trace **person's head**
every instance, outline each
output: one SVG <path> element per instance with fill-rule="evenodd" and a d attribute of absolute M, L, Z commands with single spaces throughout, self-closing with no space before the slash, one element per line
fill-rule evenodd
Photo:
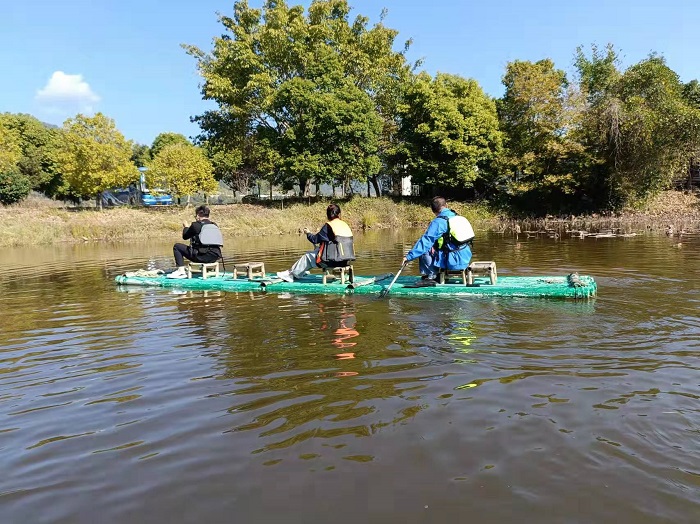
<path fill-rule="evenodd" d="M 204 205 L 199 205 L 195 210 L 196 218 L 199 220 L 204 219 L 208 219 L 210 214 L 210 210 L 208 206 Z"/>
<path fill-rule="evenodd" d="M 447 206 L 446 199 L 440 196 L 435 196 L 431 201 L 430 207 L 432 211 L 437 215 L 443 209 Z"/>
<path fill-rule="evenodd" d="M 330 204 L 327 208 L 326 212 L 328 220 L 332 220 L 340 217 L 341 211 L 340 207 L 336 204 Z"/>

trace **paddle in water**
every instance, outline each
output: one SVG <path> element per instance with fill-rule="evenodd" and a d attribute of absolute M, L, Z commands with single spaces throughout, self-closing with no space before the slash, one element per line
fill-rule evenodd
<path fill-rule="evenodd" d="M 391 288 L 394 284 L 398 278 L 402 271 L 406 266 L 408 261 L 404 261 L 401 266 L 399 270 L 388 287 L 384 289 L 380 292 L 380 298 L 387 296 Z"/>

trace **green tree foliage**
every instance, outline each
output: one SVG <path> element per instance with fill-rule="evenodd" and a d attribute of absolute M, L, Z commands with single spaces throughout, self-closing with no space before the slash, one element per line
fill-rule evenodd
<path fill-rule="evenodd" d="M 582 161 L 583 149 L 575 137 L 579 114 L 575 92 L 570 89 L 565 73 L 556 69 L 552 60 L 546 59 L 537 62 L 515 61 L 508 64 L 503 79 L 505 90 L 504 96 L 499 102 L 499 116 L 505 136 L 505 153 L 500 162 L 510 193 L 517 199 L 541 207 L 546 199 L 550 202 L 563 199 L 563 195 L 575 193 L 576 187 L 576 172 Z"/>
<path fill-rule="evenodd" d="M 696 109 L 700 109 L 700 82 L 697 80 L 693 80 L 684 85 L 683 90 L 683 95 L 687 103 Z"/>
<path fill-rule="evenodd" d="M 163 148 L 149 164 L 146 174 L 147 182 L 150 187 L 166 187 L 178 196 L 189 196 L 198 192 L 211 193 L 218 191 L 218 184 L 214 178 L 212 165 L 201 148 L 189 144 L 175 143 Z"/>
<path fill-rule="evenodd" d="M 0 120 L 4 121 L 5 125 L 18 133 L 22 155 L 18 162 L 19 172 L 28 179 L 32 188 L 46 193 L 52 196 L 61 194 L 60 189 L 65 185 L 55 164 L 54 157 L 60 141 L 60 130 L 48 126 L 31 115 L 6 113 L 0 116 Z"/>
<path fill-rule="evenodd" d="M 5 205 L 19 202 L 25 198 L 29 193 L 31 189 L 31 184 L 28 178 L 21 173 L 17 167 L 12 168 L 0 171 L 0 203 Z"/>
<path fill-rule="evenodd" d="M 93 118 L 80 114 L 64 123 L 61 145 L 56 154 L 56 160 L 60 170 L 73 192 L 81 197 L 99 196 L 102 191 L 117 187 L 125 187 L 139 178 L 139 172 L 131 161 L 132 150 L 130 144 L 116 128 L 113 120 L 98 112 Z"/>
<path fill-rule="evenodd" d="M 21 144 L 21 139 L 19 134 L 16 130 L 9 126 L 3 121 L 5 119 L 0 119 L 0 172 L 8 172 L 15 169 L 22 155 Z"/>
<path fill-rule="evenodd" d="M 615 73 L 610 67 L 612 50 L 604 57 L 595 54 L 588 60 L 580 51 L 576 62 L 588 102 L 584 119 L 583 143 L 595 161 L 607 193 L 607 201 L 601 205 L 617 206 L 643 199 L 666 187 L 687 168 L 688 161 L 699 150 L 700 126 L 700 112 L 693 101 L 694 84 L 682 85 L 677 74 L 668 67 L 662 57 L 653 55 L 632 66 L 622 73 Z M 606 75 L 598 75 L 607 80 L 600 82 L 585 82 L 593 76 L 590 71 L 607 71 Z"/>
<path fill-rule="evenodd" d="M 362 180 L 378 173 L 381 166 L 377 155 L 383 120 L 377 113 L 390 78 L 405 69 L 405 56 L 392 50 L 396 32 L 378 24 L 368 29 L 368 19 L 359 15 L 350 23 L 350 8 L 346 0 L 317 0 L 312 2 L 306 15 L 302 6 L 289 7 L 285 1 L 267 0 L 261 9 L 251 9 L 245 0 L 234 3 L 233 17 L 220 16 L 226 34 L 214 40 L 214 50 L 208 54 L 193 46 L 185 47 L 197 60 L 203 78 L 202 93 L 204 99 L 215 101 L 219 107 L 196 118 L 202 129 L 200 140 L 207 142 L 213 151 L 239 151 L 240 169 L 258 173 L 270 182 L 287 184 L 299 183 L 303 191 L 309 180 L 343 182 L 352 177 Z"/>
<path fill-rule="evenodd" d="M 393 159 L 394 165 L 405 168 L 414 182 L 446 188 L 470 188 L 479 176 L 484 176 L 490 172 L 493 162 L 500 152 L 502 139 L 499 129 L 495 103 L 483 91 L 476 81 L 446 74 L 439 74 L 433 79 L 426 73 L 421 73 L 408 88 L 403 103 L 399 108 L 400 126 L 398 133 L 403 145 L 397 148 Z"/>
<path fill-rule="evenodd" d="M 150 147 L 148 145 L 135 143 L 132 146 L 132 154 L 131 159 L 134 164 L 138 167 L 144 167 L 152 160 Z"/>
<path fill-rule="evenodd" d="M 181 134 L 168 132 L 158 134 L 152 144 L 150 150 L 150 156 L 153 160 L 165 147 L 176 144 L 188 145 L 192 145 L 188 138 Z"/>
<path fill-rule="evenodd" d="M 0 203 L 7 204 L 18 202 L 27 196 L 31 188 L 29 181 L 19 170 L 18 164 L 22 157 L 21 140 L 21 136 L 17 130 L 7 125 L 3 117 L 0 121 Z"/>

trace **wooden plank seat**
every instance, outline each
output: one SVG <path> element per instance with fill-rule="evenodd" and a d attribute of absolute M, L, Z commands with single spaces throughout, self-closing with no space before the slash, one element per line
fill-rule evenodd
<path fill-rule="evenodd" d="M 348 266 L 337 267 L 333 267 L 321 268 L 323 271 L 322 283 L 326 286 L 328 277 L 335 278 L 339 276 L 342 284 L 346 284 L 346 277 L 348 283 L 354 283 L 354 269 L 353 265 L 346 265 Z"/>
<path fill-rule="evenodd" d="M 191 279 L 194 272 L 198 272 L 202 274 L 202 279 L 206 279 L 210 274 L 210 272 L 213 272 L 215 277 L 219 277 L 220 274 L 219 269 L 219 263 L 218 261 L 211 263 L 199 263 L 190 261 L 188 265 L 185 266 L 185 270 L 187 275 L 187 278 Z"/>
<path fill-rule="evenodd" d="M 486 261 L 482 262 L 472 262 L 466 269 L 460 270 L 441 270 L 439 274 L 438 280 L 440 284 L 445 284 L 447 278 L 451 275 L 453 275 L 461 277 L 463 285 L 473 285 L 473 279 L 475 275 L 479 275 L 488 276 L 490 280 L 490 284 L 496 284 L 497 280 L 497 274 L 496 263 L 492 261 Z"/>
<path fill-rule="evenodd" d="M 496 263 L 493 261 L 483 261 L 479 262 L 472 262 L 467 269 L 467 281 L 468 285 L 473 285 L 473 278 L 475 274 L 481 275 L 489 277 L 491 285 L 495 285 L 497 281 L 497 274 Z"/>
<path fill-rule="evenodd" d="M 265 267 L 263 262 L 248 262 L 246 263 L 240 263 L 233 266 L 233 278 L 236 279 L 239 272 L 245 272 L 248 279 L 252 279 L 256 277 L 265 278 Z"/>
<path fill-rule="evenodd" d="M 467 274 L 468 268 L 460 270 L 448 270 L 442 269 L 438 276 L 438 282 L 441 284 L 445 284 L 447 278 L 451 275 L 461 276 L 462 281 L 463 285 L 467 286 L 468 279 Z"/>

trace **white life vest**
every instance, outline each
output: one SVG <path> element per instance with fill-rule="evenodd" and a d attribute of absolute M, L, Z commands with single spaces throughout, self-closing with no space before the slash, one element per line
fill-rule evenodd
<path fill-rule="evenodd" d="M 467 242 L 473 239 L 475 235 L 473 228 L 467 218 L 462 216 L 456 215 L 448 219 L 449 230 L 452 242 L 459 245 Z"/>
<path fill-rule="evenodd" d="M 203 224 L 200 232 L 198 236 L 199 240 L 199 244 L 203 246 L 216 246 L 223 247 L 223 237 L 221 231 L 217 225 L 211 222 Z"/>

